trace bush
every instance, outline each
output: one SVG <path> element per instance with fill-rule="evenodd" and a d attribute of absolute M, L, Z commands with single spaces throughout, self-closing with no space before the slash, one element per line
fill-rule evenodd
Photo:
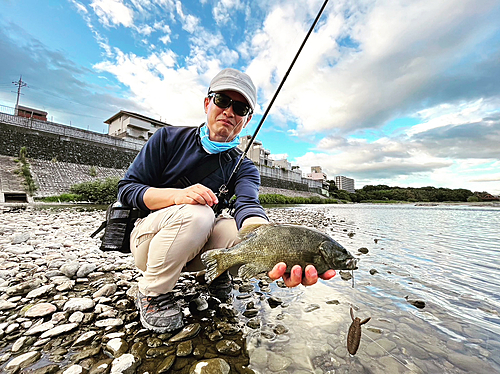
<path fill-rule="evenodd" d="M 480 201 L 479 197 L 475 195 L 472 195 L 467 198 L 467 202 L 478 202 Z"/>
<path fill-rule="evenodd" d="M 119 177 L 111 177 L 104 180 L 98 180 L 89 182 L 85 182 L 71 186 L 70 192 L 74 194 L 81 195 L 83 199 L 87 201 L 92 202 L 99 204 L 110 204 L 116 201 L 117 198 Z"/>
<path fill-rule="evenodd" d="M 58 196 L 52 196 L 41 198 L 40 201 L 45 202 L 68 202 L 85 201 L 84 197 L 83 196 L 76 194 L 72 194 L 64 193 Z"/>
<path fill-rule="evenodd" d="M 260 194 L 259 199 L 261 204 L 325 204 L 338 203 L 337 199 L 328 199 L 322 198 L 318 196 L 313 196 L 308 198 L 306 197 L 289 197 L 279 194 Z"/>

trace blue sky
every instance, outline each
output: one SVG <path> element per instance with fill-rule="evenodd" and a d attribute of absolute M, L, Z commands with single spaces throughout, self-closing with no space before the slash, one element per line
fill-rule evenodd
<path fill-rule="evenodd" d="M 399 1 L 377 0 L 336 0 L 329 3 L 276 101 L 258 137 L 275 158 L 284 157 L 307 173 L 311 166 L 320 165 L 329 177 L 343 175 L 356 179 L 356 189 L 368 184 L 462 188 L 500 194 L 500 0 L 417 0 Z M 232 67 L 247 71 L 258 88 L 258 110 L 244 134 L 253 132 L 322 4 L 323 0 L 200 0 L 196 1 L 158 0 L 64 0 L 58 1 L 0 0 L 0 105 L 13 108 L 16 98 L 14 82 L 22 75 L 28 87 L 23 89 L 20 104 L 46 110 L 53 121 L 100 132 L 108 131 L 104 121 L 120 110 L 134 111 L 176 125 L 198 125 L 204 121 L 203 100 L 210 79 L 223 67 Z"/>

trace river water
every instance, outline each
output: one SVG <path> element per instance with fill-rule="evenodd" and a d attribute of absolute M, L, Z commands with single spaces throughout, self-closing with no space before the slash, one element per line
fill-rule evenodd
<path fill-rule="evenodd" d="M 281 298 L 284 304 L 275 308 L 257 298 L 253 301 L 260 309 L 261 329 L 247 328 L 247 339 L 252 369 L 259 373 L 405 373 L 410 372 L 433 373 L 500 373 L 500 208 L 459 205 L 420 206 L 406 205 L 350 204 L 285 208 L 298 217 L 315 216 L 324 224 L 320 229 L 330 235 L 360 259 L 358 270 L 354 271 L 354 280 L 343 280 L 339 275 L 328 281 L 320 281 L 313 287 L 279 288 L 274 281 L 266 292 Z M 346 351 L 346 338 L 351 319 L 348 311 L 352 305 L 355 316 L 362 318 L 372 317 L 362 328 L 363 334 L 358 352 L 353 357 Z M 425 308 L 418 309 L 404 298 L 425 301 Z M 249 300 L 236 300 L 236 306 L 242 311 Z M 280 209 L 270 209 L 270 216 L 280 217 Z M 367 255 L 357 252 L 362 247 L 369 249 Z M 371 269 L 378 271 L 372 276 Z"/>

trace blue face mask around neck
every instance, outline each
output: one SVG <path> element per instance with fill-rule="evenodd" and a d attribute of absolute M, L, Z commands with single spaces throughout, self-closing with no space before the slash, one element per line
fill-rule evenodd
<path fill-rule="evenodd" d="M 240 144 L 240 138 L 238 134 L 232 141 L 228 142 L 217 142 L 210 140 L 209 135 L 209 130 L 206 124 L 200 128 L 200 137 L 202 145 L 205 150 L 206 151 L 211 154 L 215 154 L 223 152 L 235 147 Z"/>

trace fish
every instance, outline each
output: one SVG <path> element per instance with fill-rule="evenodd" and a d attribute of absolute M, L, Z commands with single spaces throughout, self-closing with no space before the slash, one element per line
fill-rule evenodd
<path fill-rule="evenodd" d="M 278 262 L 286 262 L 288 273 L 294 265 L 299 265 L 304 269 L 309 264 L 314 265 L 319 275 L 330 269 L 339 270 L 357 270 L 357 260 L 341 245 L 329 236 L 315 229 L 299 225 L 271 223 L 265 224 L 248 225 L 241 229 L 239 235 L 241 242 L 232 247 L 225 249 L 214 249 L 205 252 L 201 255 L 201 259 L 207 270 L 205 276 L 208 284 L 229 268 L 239 266 L 238 274 L 243 280 L 247 280 L 261 273 L 270 271 Z"/>
<path fill-rule="evenodd" d="M 351 355 L 355 355 L 359 347 L 362 333 L 361 328 L 362 325 L 367 323 L 371 318 L 370 316 L 362 321 L 358 316 L 355 319 L 353 309 L 351 306 L 350 311 L 352 322 L 349 328 L 347 338 L 347 350 Z"/>

